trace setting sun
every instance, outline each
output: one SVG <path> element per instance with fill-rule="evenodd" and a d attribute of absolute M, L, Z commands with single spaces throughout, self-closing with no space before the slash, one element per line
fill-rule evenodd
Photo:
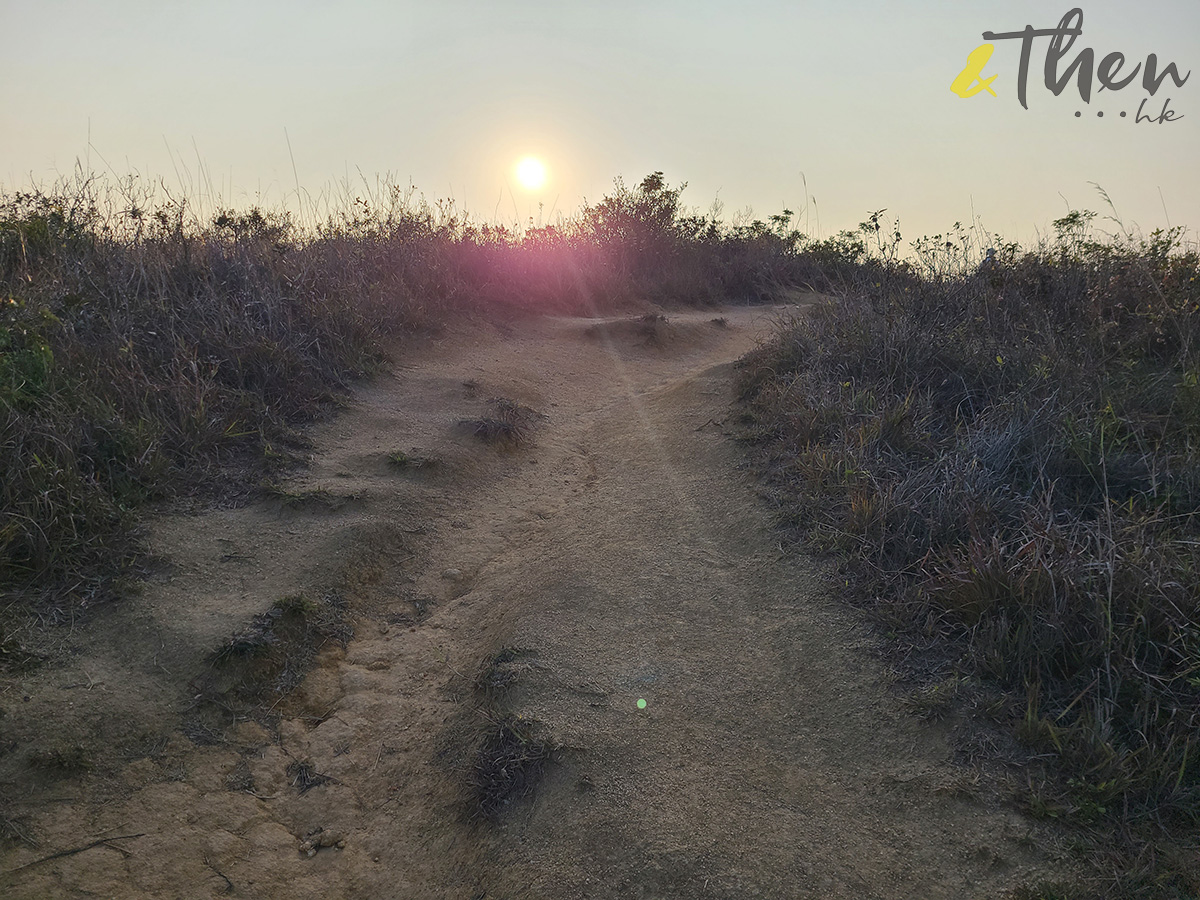
<path fill-rule="evenodd" d="M 517 177 L 522 186 L 531 190 L 542 187 L 546 179 L 546 168 L 540 160 L 534 157 L 526 157 L 517 164 L 516 171 Z"/>

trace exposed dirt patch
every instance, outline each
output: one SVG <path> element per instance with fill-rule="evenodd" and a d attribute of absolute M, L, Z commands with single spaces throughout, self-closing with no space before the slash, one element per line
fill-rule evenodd
<path fill-rule="evenodd" d="M 160 518 L 153 534 L 163 573 L 136 598 L 77 627 L 60 662 L 0 682 L 4 840 L 0 888 L 5 897 L 521 898 L 624 897 L 988 897 L 1059 871 L 1051 836 L 998 800 L 979 775 L 956 764 L 941 727 L 904 711 L 854 614 L 828 600 L 814 562 L 782 556 L 723 424 L 731 399 L 731 365 L 780 310 L 738 308 L 649 320 L 531 319 L 504 333 L 480 324 L 402 356 L 409 364 L 365 389 L 340 419 L 315 429 L 312 466 L 269 498 L 242 509 Z M 539 414 L 521 441 L 488 443 L 460 423 L 496 417 L 495 397 Z M 288 629 L 304 634 L 305 659 L 289 664 L 272 641 Z M 223 671 L 231 681 L 205 693 L 201 674 Z M 214 711 L 196 718 L 197 695 L 216 697 Z"/>

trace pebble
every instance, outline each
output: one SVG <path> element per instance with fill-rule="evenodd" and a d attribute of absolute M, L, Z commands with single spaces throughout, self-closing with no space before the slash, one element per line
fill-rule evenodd
<path fill-rule="evenodd" d="M 338 850 L 344 849 L 345 841 L 341 833 L 335 830 L 326 830 L 322 829 L 303 840 L 300 845 L 300 851 L 309 857 L 314 856 L 321 848 L 332 847 Z"/>

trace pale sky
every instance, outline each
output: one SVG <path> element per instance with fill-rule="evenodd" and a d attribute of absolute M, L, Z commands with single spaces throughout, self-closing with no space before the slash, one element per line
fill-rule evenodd
<path fill-rule="evenodd" d="M 1168 77 L 1151 97 L 1139 76 L 1123 89 L 1098 91 L 1085 105 L 1073 80 L 1057 98 L 1043 84 L 1048 37 L 1033 41 L 1026 111 L 1016 97 L 1020 40 L 1001 40 L 983 71 L 999 96 L 957 97 L 949 87 L 984 33 L 1055 27 L 1071 7 L 1021 0 L 842 0 L 838 2 L 479 2 L 227 2 L 0 0 L 4 61 L 0 84 L 0 185 L 13 190 L 71 175 L 76 165 L 164 182 L 202 208 L 255 203 L 277 206 L 327 194 L 348 178 L 354 190 L 382 175 L 415 187 L 432 200 L 450 197 L 482 221 L 573 211 L 609 190 L 616 175 L 631 184 L 660 169 L 671 184 L 687 181 L 683 202 L 704 211 L 719 197 L 728 218 L 748 206 L 762 219 L 786 206 L 802 213 L 801 227 L 819 237 L 854 227 L 873 210 L 887 208 L 909 240 L 979 216 L 987 230 L 1026 241 L 1072 207 L 1111 213 L 1090 183 L 1104 187 L 1127 226 L 1186 225 L 1195 239 L 1200 227 L 1200 3 L 1195 0 L 1094 1 L 1082 4 L 1083 28 L 1059 72 L 1086 47 L 1095 49 L 1095 66 L 1113 50 L 1126 54 L 1121 78 L 1152 54 L 1192 75 L 1181 88 Z M 544 189 L 527 191 L 514 179 L 514 166 L 525 154 L 542 158 L 550 174 Z M 1139 105 L 1157 117 L 1168 98 L 1175 122 L 1134 122 Z"/>

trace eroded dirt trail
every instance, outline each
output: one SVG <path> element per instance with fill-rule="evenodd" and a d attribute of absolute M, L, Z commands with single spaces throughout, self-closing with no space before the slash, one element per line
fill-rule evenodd
<path fill-rule="evenodd" d="M 161 752 L 41 798 L 31 824 L 47 843 L 5 854 L 6 896 L 461 898 L 951 898 L 992 897 L 1048 868 L 1028 820 L 977 795 L 939 732 L 901 713 L 853 615 L 825 598 L 814 562 L 780 554 L 765 510 L 722 423 L 730 413 L 732 362 L 764 334 L 775 311 L 758 308 L 672 316 L 661 345 L 647 345 L 637 326 L 555 318 L 523 323 L 506 336 L 484 327 L 420 351 L 406 368 L 362 391 L 353 410 L 316 432 L 318 455 L 297 488 L 321 488 L 347 502 L 318 512 L 254 518 L 255 529 L 277 529 L 292 554 L 303 551 L 305 579 L 335 569 L 351 593 L 355 636 L 347 649 L 327 648 L 300 687 L 280 705 L 277 737 L 248 721 L 209 744 L 175 733 Z M 559 746 L 532 796 L 502 809 L 496 822 L 465 820 L 472 756 L 481 736 L 503 711 L 531 720 Z M 514 399 L 546 414 L 527 447 L 507 453 L 483 446 L 455 424 L 496 395 Z M 431 471 L 398 475 L 382 462 L 388 451 L 415 446 L 443 461 Z M 481 665 L 504 647 L 503 690 L 484 695 L 476 682 Z M 141 835 L 30 865 L 47 854 L 105 835 Z M 202 588 L 204 565 L 162 587 L 175 593 Z M 297 848 L 319 826 L 334 845 L 308 857 Z M 201 519 L 192 525 L 190 546 L 222 547 Z M 326 779 L 307 789 L 299 765 Z"/>

